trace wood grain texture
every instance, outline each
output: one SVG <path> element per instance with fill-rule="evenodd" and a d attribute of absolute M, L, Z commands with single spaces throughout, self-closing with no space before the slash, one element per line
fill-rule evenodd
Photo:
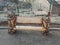
<path fill-rule="evenodd" d="M 42 27 L 38 26 L 40 27 L 34 26 L 17 26 L 13 29 L 16 30 L 26 30 L 30 31 L 28 30 L 32 31 L 30 30 L 38 31 L 42 31 Z"/>
<path fill-rule="evenodd" d="M 40 17 L 21 17 L 17 16 L 17 23 L 42 23 L 42 18 Z"/>

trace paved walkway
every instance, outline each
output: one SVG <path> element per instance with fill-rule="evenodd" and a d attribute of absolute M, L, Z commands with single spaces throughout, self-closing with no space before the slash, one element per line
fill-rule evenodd
<path fill-rule="evenodd" d="M 44 36 L 40 33 L 42 32 L 34 31 L 19 31 L 15 34 L 11 35 L 13 34 L 10 35 L 10 33 L 9 35 L 7 29 L 0 29 L 0 45 L 60 45 L 60 31 L 50 31 L 50 34 L 48 36 Z"/>

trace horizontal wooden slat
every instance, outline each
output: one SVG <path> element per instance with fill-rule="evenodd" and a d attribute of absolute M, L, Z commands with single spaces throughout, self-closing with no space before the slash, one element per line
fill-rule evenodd
<path fill-rule="evenodd" d="M 42 29 L 42 27 L 34 26 L 15 26 L 17 27 L 13 29 L 16 30 L 30 30 L 31 31 L 32 30 L 37 31 L 41 31 Z"/>
<path fill-rule="evenodd" d="M 42 18 L 40 17 L 21 17 L 17 16 L 17 23 L 42 23 Z"/>

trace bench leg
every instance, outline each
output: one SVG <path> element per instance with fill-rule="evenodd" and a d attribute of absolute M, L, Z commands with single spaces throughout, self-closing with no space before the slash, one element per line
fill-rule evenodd
<path fill-rule="evenodd" d="M 8 28 L 8 33 L 12 34 L 17 32 L 16 31 L 15 29 L 14 31 L 15 23 L 12 21 L 14 20 L 9 20 L 8 22 L 9 30 Z"/>
<path fill-rule="evenodd" d="M 44 31 L 42 31 L 43 36 L 44 35 L 48 35 L 49 32 L 47 28 L 46 30 L 43 26 L 44 30 L 43 28 Z"/>
<path fill-rule="evenodd" d="M 16 30 L 10 29 L 8 29 L 8 33 L 11 34 L 17 33 L 16 32 Z"/>
<path fill-rule="evenodd" d="M 47 23 L 47 22 L 43 20 L 42 27 L 42 31 L 43 35 L 48 35 L 49 32 L 48 28 L 49 30 L 49 23 Z"/>

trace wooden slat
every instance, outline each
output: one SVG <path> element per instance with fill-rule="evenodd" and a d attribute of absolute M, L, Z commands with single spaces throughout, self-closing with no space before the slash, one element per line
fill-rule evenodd
<path fill-rule="evenodd" d="M 17 16 L 17 23 L 42 23 L 42 18 L 40 17 L 21 17 Z"/>
<path fill-rule="evenodd" d="M 31 31 L 32 30 L 37 31 L 41 31 L 42 29 L 42 27 L 32 26 L 15 26 L 17 27 L 13 29 L 16 30 L 30 30 Z"/>

